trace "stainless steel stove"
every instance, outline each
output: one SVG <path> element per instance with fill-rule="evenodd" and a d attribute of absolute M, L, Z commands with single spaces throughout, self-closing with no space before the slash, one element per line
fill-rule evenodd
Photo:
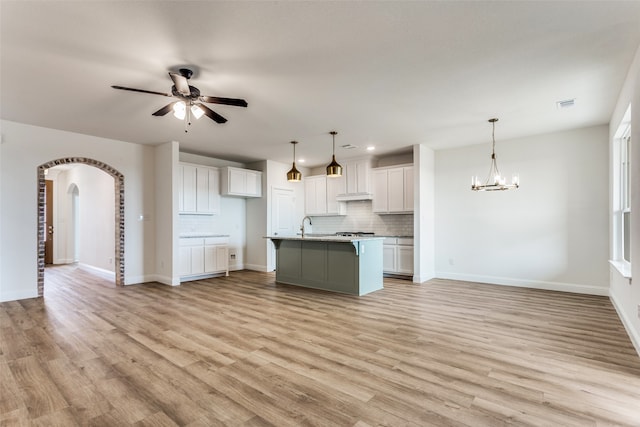
<path fill-rule="evenodd" d="M 346 231 L 342 232 L 336 232 L 335 234 L 336 236 L 347 237 L 359 237 L 370 236 L 374 236 L 375 234 L 374 232 L 370 232 L 354 231 L 356 232 L 349 231 Z"/>

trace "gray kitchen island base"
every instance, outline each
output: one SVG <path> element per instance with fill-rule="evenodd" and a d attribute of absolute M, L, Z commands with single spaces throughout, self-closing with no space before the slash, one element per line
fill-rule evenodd
<path fill-rule="evenodd" d="M 276 282 L 355 295 L 363 295 L 383 288 L 383 278 L 382 239 L 375 238 L 363 239 L 330 239 L 286 238 L 270 237 L 276 248 Z"/>

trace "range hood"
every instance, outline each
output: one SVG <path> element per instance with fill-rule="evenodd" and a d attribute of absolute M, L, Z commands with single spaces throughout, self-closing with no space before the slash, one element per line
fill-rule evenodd
<path fill-rule="evenodd" d="M 372 193 L 345 193 L 341 194 L 336 195 L 336 201 L 342 202 L 343 201 L 355 201 L 368 200 L 372 200 Z"/>

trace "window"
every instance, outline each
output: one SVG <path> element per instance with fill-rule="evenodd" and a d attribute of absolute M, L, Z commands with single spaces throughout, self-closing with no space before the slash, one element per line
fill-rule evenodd
<path fill-rule="evenodd" d="M 622 216 L 621 225 L 622 251 L 621 255 L 623 261 L 631 263 L 630 252 L 630 227 L 631 215 L 630 192 L 630 132 L 630 128 L 628 128 L 621 141 L 621 153 L 620 157 L 621 179 L 620 211 Z"/>
<path fill-rule="evenodd" d="M 630 155 L 631 145 L 630 106 L 626 112 L 623 120 L 614 137 L 613 156 L 612 160 L 613 170 L 613 191 L 612 195 L 613 223 L 613 257 L 612 264 L 626 277 L 631 277 L 631 203 L 630 199 L 631 191 L 631 178 Z"/>

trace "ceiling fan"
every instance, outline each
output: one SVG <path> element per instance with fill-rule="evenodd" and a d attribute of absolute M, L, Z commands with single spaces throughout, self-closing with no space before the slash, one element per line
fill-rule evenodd
<path fill-rule="evenodd" d="M 247 102 L 243 99 L 206 96 L 200 94 L 199 88 L 189 85 L 189 79 L 193 76 L 193 71 L 185 68 L 180 68 L 179 73 L 171 72 L 168 73 L 174 84 L 171 88 L 171 94 L 167 93 L 145 90 L 114 85 L 110 86 L 115 89 L 160 95 L 170 97 L 178 98 L 178 100 L 172 102 L 161 108 L 152 114 L 154 116 L 163 116 L 173 110 L 174 116 L 182 120 L 186 118 L 189 125 L 191 115 L 200 118 L 203 114 L 218 123 L 224 123 L 228 120 L 201 103 L 207 103 L 227 105 L 242 107 L 247 107 Z"/>

